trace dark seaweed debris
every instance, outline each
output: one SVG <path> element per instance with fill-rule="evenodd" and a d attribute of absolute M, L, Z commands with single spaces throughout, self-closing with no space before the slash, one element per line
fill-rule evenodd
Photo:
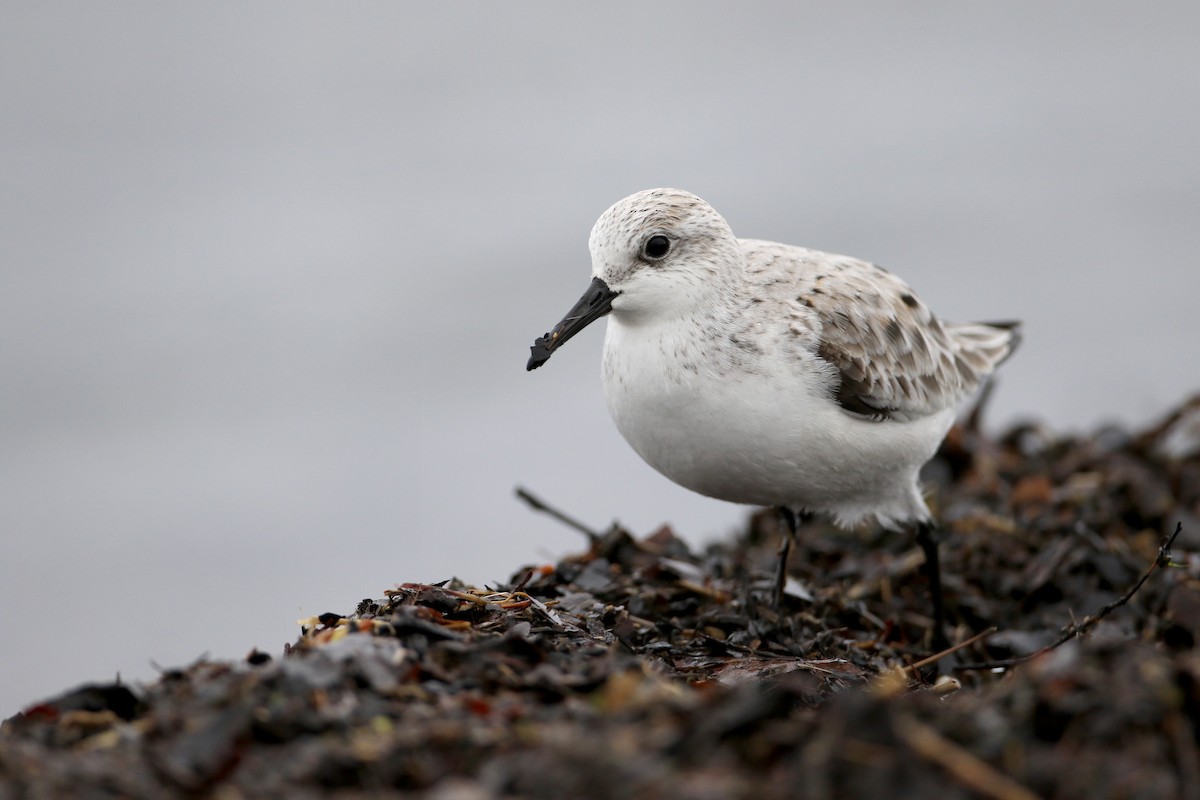
<path fill-rule="evenodd" d="M 1019 426 L 994 440 L 969 427 L 955 429 L 927 474 L 941 521 L 947 609 L 954 641 L 996 627 L 997 631 L 940 662 L 942 678 L 908 667 L 929 654 L 930 626 L 917 546 L 902 534 L 844 535 L 814 524 L 798 542 L 786 614 L 769 606 L 777 521 L 770 513 L 755 514 L 743 536 L 694 553 L 666 528 L 641 539 L 618 527 L 589 534 L 586 554 L 519 570 L 508 583 L 491 587 L 407 583 L 358 604 L 352 613 L 329 613 L 305 622 L 301 637 L 276 658 L 257 650 L 241 663 L 201 661 L 141 687 L 84 686 L 15 715 L 0 728 L 0 798 L 213 796 L 513 798 L 1056 797 L 1180 797 L 1200 794 L 1200 558 L 1200 396 L 1151 429 L 1134 435 L 1111 428 L 1086 437 L 1057 437 L 1034 425 Z M 1157 558 L 1161 541 L 1180 521 L 1184 527 L 1167 566 L 1086 634 L 1002 672 L 977 665 L 1035 652 L 1125 593 Z"/>

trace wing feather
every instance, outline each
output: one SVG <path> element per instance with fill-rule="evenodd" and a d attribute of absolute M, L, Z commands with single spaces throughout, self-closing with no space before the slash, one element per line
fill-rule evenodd
<path fill-rule="evenodd" d="M 939 320 L 903 280 L 877 266 L 856 259 L 768 242 L 741 240 L 747 257 L 747 275 L 757 292 L 786 303 L 793 317 L 792 331 L 809 339 L 804 345 L 837 371 L 836 399 L 847 411 L 876 419 L 916 419 L 954 406 L 980 385 L 1014 349 L 1020 337 L 1017 323 L 952 323 Z"/>

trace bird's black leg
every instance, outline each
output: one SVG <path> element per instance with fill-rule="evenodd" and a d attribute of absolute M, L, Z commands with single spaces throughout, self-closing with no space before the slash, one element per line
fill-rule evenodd
<path fill-rule="evenodd" d="M 781 534 L 775 582 L 774 600 L 776 608 L 782 608 L 784 601 L 784 590 L 786 582 L 788 561 L 797 530 L 798 522 L 795 514 L 790 508 L 782 507 L 778 510 L 784 523 L 784 529 Z"/>
<path fill-rule="evenodd" d="M 780 515 L 784 522 L 785 529 L 782 535 L 779 549 L 774 598 L 776 608 L 782 609 L 784 604 L 784 591 L 786 584 L 788 569 L 788 560 L 797 532 L 800 523 L 810 520 L 812 515 L 806 512 L 796 512 L 786 507 L 780 507 Z"/>
<path fill-rule="evenodd" d="M 916 540 L 925 555 L 924 569 L 929 585 L 934 623 L 932 642 L 933 649 L 938 652 L 950 647 L 945 632 L 945 617 L 941 582 L 939 552 L 939 540 L 933 523 L 925 522 L 918 525 L 916 532 Z"/>

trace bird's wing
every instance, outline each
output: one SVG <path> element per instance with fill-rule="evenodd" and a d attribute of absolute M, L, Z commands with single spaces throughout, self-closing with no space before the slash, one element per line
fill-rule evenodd
<path fill-rule="evenodd" d="M 954 406 L 978 386 L 1014 350 L 1019 338 L 1016 323 L 950 323 L 939 320 L 905 282 L 878 266 L 860 260 L 771 243 L 744 241 L 750 282 L 790 306 L 793 329 L 807 339 L 807 347 L 836 370 L 839 381 L 834 397 L 847 411 L 875 419 L 916 419 Z"/>

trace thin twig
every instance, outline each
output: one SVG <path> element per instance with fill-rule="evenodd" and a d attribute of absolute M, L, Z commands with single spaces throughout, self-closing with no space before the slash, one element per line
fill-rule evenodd
<path fill-rule="evenodd" d="M 912 664 L 906 667 L 905 671 L 915 672 L 975 643 L 984 638 L 996 632 L 997 628 L 994 626 L 944 650 Z"/>
<path fill-rule="evenodd" d="M 985 381 L 979 394 L 964 423 L 965 430 L 974 433 L 979 431 L 982 426 L 982 419 L 985 409 L 989 402 L 995 387 L 995 378 L 990 378 Z"/>
<path fill-rule="evenodd" d="M 1182 530 L 1182 522 L 1178 522 L 1175 530 L 1163 540 L 1155 558 L 1135 584 L 1121 597 L 1106 605 L 1095 614 L 1086 616 L 1080 622 L 1073 622 L 1063 628 L 1061 636 L 1054 642 L 1032 653 L 1004 660 L 957 665 L 955 669 L 962 671 L 971 671 L 989 669 L 1002 669 L 1017 665 L 1059 647 L 1072 639 L 1086 634 L 1110 613 L 1128 602 L 1137 592 L 1157 569 L 1168 567 L 1173 564 L 1170 549 Z"/>
<path fill-rule="evenodd" d="M 944 737 L 933 728 L 907 715 L 898 715 L 892 721 L 893 730 L 899 739 L 917 755 L 940 766 L 971 790 L 996 800 L 1037 800 L 1037 796 L 1027 788 L 1001 772 L 966 749 Z"/>
<path fill-rule="evenodd" d="M 536 510 L 547 514 L 568 526 L 584 534 L 594 546 L 601 539 L 601 535 L 580 522 L 560 511 L 550 506 L 523 488 L 518 486 L 515 491 L 516 495 Z"/>

